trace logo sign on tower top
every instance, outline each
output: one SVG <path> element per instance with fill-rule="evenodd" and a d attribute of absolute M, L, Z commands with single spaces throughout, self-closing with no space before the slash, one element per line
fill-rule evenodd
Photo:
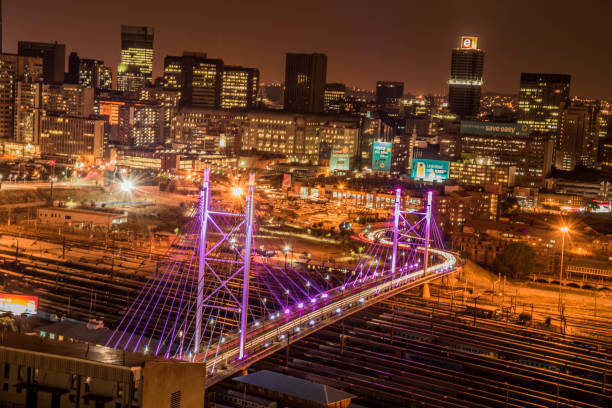
<path fill-rule="evenodd" d="M 462 36 L 461 39 L 461 49 L 477 49 L 478 37 L 472 36 Z"/>

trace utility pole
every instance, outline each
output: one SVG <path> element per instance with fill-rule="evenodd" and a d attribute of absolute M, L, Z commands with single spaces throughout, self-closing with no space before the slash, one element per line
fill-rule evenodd
<path fill-rule="evenodd" d="M 51 168 L 51 175 L 50 194 L 50 198 L 51 206 L 53 206 L 53 185 L 54 181 L 55 167 L 56 162 L 55 160 L 51 160 L 50 159 L 49 164 Z"/>

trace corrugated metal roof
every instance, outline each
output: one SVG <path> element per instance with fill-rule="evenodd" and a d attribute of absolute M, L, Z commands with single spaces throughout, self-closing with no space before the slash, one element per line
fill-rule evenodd
<path fill-rule="evenodd" d="M 233 380 L 239 382 L 281 393 L 303 399 L 327 405 L 356 397 L 355 396 L 338 389 L 321 384 L 289 376 L 279 373 L 267 370 L 262 370 L 257 372 L 244 376 L 234 378 Z"/>

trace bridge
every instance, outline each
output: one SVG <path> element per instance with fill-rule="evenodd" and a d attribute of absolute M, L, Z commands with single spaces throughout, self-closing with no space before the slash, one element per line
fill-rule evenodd
<path fill-rule="evenodd" d="M 283 266 L 272 258 L 270 252 L 257 247 L 257 230 L 264 220 L 255 203 L 255 175 L 250 173 L 243 205 L 241 191 L 237 186 L 235 208 L 243 208 L 233 212 L 217 209 L 211 194 L 209 170 L 205 169 L 199 203 L 193 212 L 192 221 L 181 230 L 157 273 L 149 279 L 123 316 L 107 343 L 110 347 L 205 364 L 207 376 L 206 385 L 212 385 L 248 367 L 255 362 L 322 328 L 407 289 L 417 287 L 457 271 L 462 263 L 453 253 L 446 251 L 432 212 L 432 192 L 428 192 L 424 212 L 400 209 L 401 189 L 396 190 L 393 218 L 391 222 L 367 228 L 351 238 L 366 248 L 359 259 L 342 267 L 325 267 L 314 265 Z"/>

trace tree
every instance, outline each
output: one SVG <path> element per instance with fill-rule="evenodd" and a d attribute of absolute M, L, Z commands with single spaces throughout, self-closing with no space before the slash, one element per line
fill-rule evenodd
<path fill-rule="evenodd" d="M 504 248 L 497 256 L 493 263 L 493 269 L 497 272 L 511 279 L 523 280 L 529 277 L 533 269 L 535 258 L 535 252 L 531 247 L 523 243 L 512 243 Z"/>
<path fill-rule="evenodd" d="M 502 214 L 506 215 L 511 214 L 517 213 L 520 209 L 520 206 L 517 199 L 514 197 L 508 197 L 507 199 L 501 202 L 501 208 Z"/>

